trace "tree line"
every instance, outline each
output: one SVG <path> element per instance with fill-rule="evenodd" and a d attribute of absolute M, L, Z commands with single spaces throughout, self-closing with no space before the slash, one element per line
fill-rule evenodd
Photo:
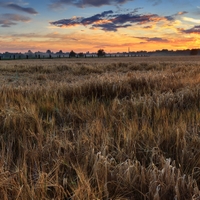
<path fill-rule="evenodd" d="M 78 54 L 78 57 L 84 57 L 84 53 L 80 53 L 76 54 L 73 50 L 69 53 L 69 57 L 76 57 Z M 97 56 L 100 57 L 104 57 L 106 55 L 106 51 L 105 53 L 104 49 L 99 49 L 97 52 Z"/>

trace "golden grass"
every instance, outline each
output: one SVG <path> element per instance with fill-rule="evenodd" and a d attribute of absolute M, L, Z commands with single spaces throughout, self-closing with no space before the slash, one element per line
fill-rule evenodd
<path fill-rule="evenodd" d="M 164 57 L 132 58 L 83 59 L 27 60 L 0 61 L 0 185 L 0 200 L 15 199 L 21 200 L 30 199 L 68 199 L 79 200 L 116 199 L 126 200 L 143 199 L 165 200 L 172 199 L 192 199 L 196 200 L 200 198 L 200 111 L 200 62 L 198 57 Z"/>

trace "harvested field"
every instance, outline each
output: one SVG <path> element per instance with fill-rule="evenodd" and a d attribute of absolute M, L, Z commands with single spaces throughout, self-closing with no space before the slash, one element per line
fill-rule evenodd
<path fill-rule="evenodd" d="M 200 61 L 200 57 L 196 56 L 186 57 L 147 57 L 76 59 L 26 60 L 0 61 L 0 178 L 0 199 L 5 200 L 50 199 L 95 200 L 100 199 L 119 200 L 161 200 L 176 199 L 180 200 L 193 199 L 200 199 Z"/>

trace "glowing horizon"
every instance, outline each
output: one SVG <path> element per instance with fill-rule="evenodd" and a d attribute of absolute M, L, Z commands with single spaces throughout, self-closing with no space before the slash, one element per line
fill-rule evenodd
<path fill-rule="evenodd" d="M 200 9 L 199 4 L 194 1 L 184 0 L 180 6 L 177 1 L 164 2 L 160 0 L 115 0 L 95 1 L 87 0 L 83 1 L 77 0 L 76 2 L 72 0 L 50 0 L 43 2 L 36 0 L 18 0 L 13 2 L 9 2 L 0 0 L 0 23 L 1 29 L 0 36 L 0 52 L 26 52 L 30 50 L 33 52 L 40 51 L 45 52 L 49 49 L 54 52 L 61 50 L 64 52 L 68 52 L 72 50 L 76 52 L 97 52 L 98 49 L 102 48 L 107 52 L 125 52 L 129 49 L 132 51 L 152 51 L 165 49 L 172 50 L 200 48 L 200 19 L 199 21 Z"/>

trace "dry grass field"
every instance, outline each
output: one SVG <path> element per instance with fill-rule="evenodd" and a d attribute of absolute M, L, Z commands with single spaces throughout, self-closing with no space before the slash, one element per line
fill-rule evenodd
<path fill-rule="evenodd" d="M 77 59 L 25 60 L 0 61 L 0 200 L 6 200 L 104 200 L 196 200 L 200 199 L 200 60 L 200 56 L 189 57 L 146 57 Z"/>

